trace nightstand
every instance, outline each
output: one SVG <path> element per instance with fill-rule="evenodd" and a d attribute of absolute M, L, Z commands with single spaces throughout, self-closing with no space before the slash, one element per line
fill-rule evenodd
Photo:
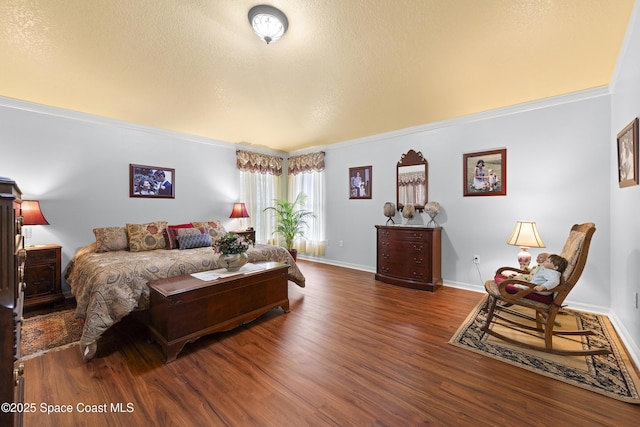
<path fill-rule="evenodd" d="M 235 230 L 230 232 L 244 237 L 250 239 L 254 247 L 256 242 L 255 238 L 256 234 L 255 230 Z"/>
<path fill-rule="evenodd" d="M 61 246 L 52 244 L 50 245 L 38 245 L 25 247 L 27 254 L 24 273 L 26 286 L 24 305 L 25 308 L 43 304 L 55 304 L 62 303 L 65 299 L 61 289 Z"/>

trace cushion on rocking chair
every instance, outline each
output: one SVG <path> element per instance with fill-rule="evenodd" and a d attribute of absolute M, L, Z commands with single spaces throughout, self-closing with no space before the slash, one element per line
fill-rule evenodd
<path fill-rule="evenodd" d="M 551 304 L 553 300 L 553 295 L 543 295 L 536 293 L 532 293 L 525 296 L 524 298 L 530 299 L 536 301 L 547 304 Z M 513 294 L 517 293 L 519 289 L 517 286 L 511 284 L 505 285 L 505 289 L 508 293 Z"/>

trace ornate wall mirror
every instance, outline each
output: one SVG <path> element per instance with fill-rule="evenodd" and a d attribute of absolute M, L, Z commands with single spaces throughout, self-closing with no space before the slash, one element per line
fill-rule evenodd
<path fill-rule="evenodd" d="M 410 203 L 414 205 L 417 211 L 423 211 L 424 207 L 428 200 L 428 163 L 423 157 L 421 152 L 417 152 L 410 150 L 405 154 L 403 154 L 400 160 L 397 164 L 397 209 L 401 211 L 404 205 Z"/>

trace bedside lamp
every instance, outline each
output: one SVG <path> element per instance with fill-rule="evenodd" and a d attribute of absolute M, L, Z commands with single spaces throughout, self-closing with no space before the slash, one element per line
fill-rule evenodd
<path fill-rule="evenodd" d="M 546 247 L 538 232 L 535 222 L 517 221 L 513 231 L 507 242 L 510 245 L 518 246 L 522 249 L 518 255 L 518 260 L 521 270 L 528 270 L 528 267 L 531 260 L 531 256 L 527 249 L 531 247 L 540 248 Z"/>
<path fill-rule="evenodd" d="M 245 203 L 234 203 L 232 211 L 230 215 L 230 218 L 238 218 L 240 222 L 240 226 L 242 227 L 242 218 L 249 218 L 249 215 L 246 209 Z"/>
<path fill-rule="evenodd" d="M 21 206 L 21 212 L 23 219 L 23 223 L 25 226 L 40 225 L 49 225 L 40 208 L 39 201 L 35 200 L 23 200 Z M 32 246 L 26 244 L 30 242 L 32 232 L 31 228 L 25 228 L 25 246 Z"/>

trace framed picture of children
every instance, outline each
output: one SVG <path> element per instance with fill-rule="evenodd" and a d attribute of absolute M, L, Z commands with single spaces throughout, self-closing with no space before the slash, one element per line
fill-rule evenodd
<path fill-rule="evenodd" d="M 130 197 L 161 198 L 175 198 L 175 170 L 170 168 L 130 164 Z"/>
<path fill-rule="evenodd" d="M 506 149 L 494 150 L 463 154 L 463 196 L 502 196 L 506 195 L 507 185 L 506 179 L 507 175 L 507 162 Z"/>
<path fill-rule="evenodd" d="M 638 169 L 638 118 L 635 118 L 632 122 L 627 125 L 617 136 L 618 170 L 619 186 L 620 188 L 637 185 L 639 184 Z"/>
<path fill-rule="evenodd" d="M 372 166 L 363 166 L 359 167 L 349 168 L 349 199 L 372 199 Z"/>

